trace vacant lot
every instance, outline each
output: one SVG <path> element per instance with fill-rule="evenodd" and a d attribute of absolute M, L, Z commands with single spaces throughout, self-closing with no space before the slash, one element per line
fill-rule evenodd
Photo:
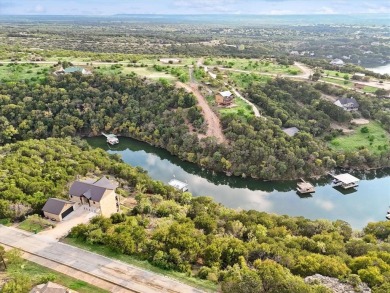
<path fill-rule="evenodd" d="M 351 151 L 366 148 L 371 152 L 375 153 L 379 153 L 389 147 L 390 135 L 383 129 L 379 123 L 375 122 L 368 123 L 370 124 L 359 126 L 354 133 L 349 135 L 341 136 L 336 138 L 331 141 L 331 147 L 336 150 Z"/>
<path fill-rule="evenodd" d="M 33 64 L 29 63 L 19 64 L 9 63 L 11 64 L 3 64 L 0 68 L 0 81 L 4 82 L 13 81 L 29 80 L 36 81 L 45 77 L 50 70 L 50 65 L 42 64 Z"/>
<path fill-rule="evenodd" d="M 11 265 L 7 271 L 7 275 L 11 277 L 17 277 L 21 275 L 21 274 L 26 275 L 31 279 L 33 284 L 43 283 L 41 281 L 51 280 L 66 287 L 81 293 L 86 293 L 93 292 L 100 293 L 109 292 L 89 284 L 83 281 L 76 279 L 34 263 L 32 262 L 23 260 L 21 265 L 15 264 Z"/>
<path fill-rule="evenodd" d="M 205 65 L 212 66 L 218 66 L 230 68 L 240 70 L 245 70 L 255 72 L 260 72 L 276 74 L 287 74 L 296 75 L 301 72 L 299 68 L 295 66 L 291 65 L 281 65 L 269 60 L 248 59 L 234 58 L 207 58 L 204 63 Z"/>

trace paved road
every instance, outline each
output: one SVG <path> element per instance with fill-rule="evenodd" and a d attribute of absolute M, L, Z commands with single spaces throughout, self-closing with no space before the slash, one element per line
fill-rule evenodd
<path fill-rule="evenodd" d="M 101 279 L 90 274 L 82 272 L 78 270 L 72 268 L 44 258 L 26 252 L 22 252 L 22 258 L 48 268 L 74 278 L 88 283 L 112 293 L 136 293 L 138 292 L 128 289 L 122 287 Z M 3 244 L 6 250 L 6 251 L 12 249 L 12 247 Z"/>
<path fill-rule="evenodd" d="M 202 291 L 166 277 L 131 266 L 127 264 L 98 255 L 72 246 L 57 242 L 53 238 L 40 235 L 36 235 L 17 229 L 0 225 L 0 243 L 13 247 L 38 256 L 92 275 L 122 287 L 136 292 L 149 293 L 200 293 Z"/>

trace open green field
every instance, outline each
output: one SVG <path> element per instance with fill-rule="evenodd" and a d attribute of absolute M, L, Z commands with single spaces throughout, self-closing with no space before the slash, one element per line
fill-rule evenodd
<path fill-rule="evenodd" d="M 322 77 L 321 79 L 328 82 L 335 84 L 340 85 L 347 88 L 354 89 L 354 84 L 352 81 L 348 80 L 346 81 L 341 79 L 329 77 Z M 375 93 L 376 90 L 378 90 L 378 88 L 371 86 L 365 86 L 363 89 L 364 92 L 369 93 Z"/>
<path fill-rule="evenodd" d="M 355 151 L 362 148 L 366 148 L 371 152 L 376 154 L 381 152 L 381 151 L 390 147 L 390 135 L 383 129 L 379 123 L 375 122 L 370 122 L 369 124 L 357 127 L 353 134 L 341 136 L 336 138 L 332 140 L 330 144 L 333 149 L 343 151 Z M 367 133 L 362 133 L 362 128 L 367 127 L 368 131 Z"/>
<path fill-rule="evenodd" d="M 20 64 L 11 63 L 7 64 L 3 64 L 0 68 L 0 81 L 5 82 L 11 81 L 32 80 L 32 81 L 41 79 L 45 77 L 50 71 L 50 65 L 44 64 L 40 64 L 22 63 Z"/>
<path fill-rule="evenodd" d="M 234 100 L 234 105 L 235 103 L 236 107 L 227 108 L 223 107 L 218 108 L 220 113 L 223 115 L 231 114 L 235 114 L 241 116 L 249 117 L 254 115 L 252 107 L 246 103 L 246 102 L 241 99 L 237 97 Z"/>
<path fill-rule="evenodd" d="M 228 76 L 229 76 L 229 79 L 233 81 L 238 87 L 246 89 L 251 83 L 256 82 L 265 84 L 268 81 L 272 79 L 272 77 L 253 73 L 250 74 L 246 73 L 240 73 L 230 72 Z"/>
<path fill-rule="evenodd" d="M 145 77 L 151 79 L 158 79 L 162 78 L 166 79 L 170 81 L 176 80 L 177 78 L 170 74 L 165 72 L 159 72 L 153 69 L 153 67 L 124 67 L 122 72 L 124 73 L 122 74 L 129 74 L 132 72 L 142 77 Z"/>
<path fill-rule="evenodd" d="M 180 66 L 191 65 L 195 63 L 196 63 L 197 59 L 193 58 L 188 58 L 172 57 L 172 58 L 176 58 L 181 60 L 181 62 L 177 64 L 165 64 L 158 60 L 161 58 L 144 58 L 137 61 L 137 64 L 144 64 L 152 66 L 155 65 L 161 65 Z M 171 57 L 160 57 L 163 58 L 169 58 Z"/>
<path fill-rule="evenodd" d="M 363 89 L 364 92 L 369 93 L 375 93 L 378 89 L 378 88 L 370 86 L 365 86 Z"/>
<path fill-rule="evenodd" d="M 99 288 L 85 282 L 68 276 L 37 264 L 32 262 L 23 260 L 21 264 L 11 264 L 7 270 L 7 274 L 11 277 L 17 277 L 21 275 L 25 275 L 29 277 L 34 285 L 41 283 L 42 281 L 47 282 L 47 279 L 49 279 L 72 290 L 82 293 L 107 293 L 108 291 Z"/>
<path fill-rule="evenodd" d="M 285 74 L 296 75 L 301 72 L 299 68 L 295 66 L 291 65 L 283 65 L 277 64 L 269 60 L 248 59 L 236 58 L 207 58 L 204 63 L 205 65 L 212 66 L 219 66 L 226 67 L 234 69 L 251 71 L 256 72 L 260 72 L 276 74 Z"/>
<path fill-rule="evenodd" d="M 18 228 L 31 232 L 35 232 L 37 233 L 53 225 L 51 222 L 45 219 L 40 217 L 37 215 L 33 215 L 31 216 L 30 216 L 25 220 L 18 225 Z"/>
<path fill-rule="evenodd" d="M 337 71 L 329 70 L 325 70 L 323 75 L 325 76 L 334 77 L 343 78 L 346 74 L 350 80 L 352 78 L 352 74 L 339 72 Z"/>
<path fill-rule="evenodd" d="M 322 77 L 321 79 L 328 82 L 350 88 L 353 87 L 353 83 L 351 81 L 328 77 Z"/>
<path fill-rule="evenodd" d="M 209 281 L 187 276 L 185 273 L 178 272 L 165 270 L 152 265 L 146 260 L 141 260 L 129 255 L 125 255 L 114 251 L 104 246 L 100 245 L 89 244 L 84 242 L 77 239 L 70 238 L 66 238 L 62 242 L 99 254 L 111 258 L 116 259 L 129 264 L 163 275 L 176 279 L 186 284 L 199 288 L 208 292 L 217 292 L 217 285 Z"/>

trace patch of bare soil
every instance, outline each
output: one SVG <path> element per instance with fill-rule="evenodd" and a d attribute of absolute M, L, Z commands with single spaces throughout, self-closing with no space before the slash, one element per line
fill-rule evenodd
<path fill-rule="evenodd" d="M 202 109 L 203 114 L 208 126 L 207 129 L 207 133 L 206 133 L 208 137 L 212 136 L 216 137 L 217 141 L 220 143 L 227 141 L 223 134 L 218 116 L 214 113 L 208 104 L 206 100 L 201 94 L 197 88 L 197 84 L 190 86 L 181 82 L 177 82 L 176 85 L 178 87 L 183 88 L 189 92 L 193 93 L 198 100 L 198 104 Z"/>
<path fill-rule="evenodd" d="M 333 122 L 332 122 L 330 126 L 331 126 L 332 129 L 341 129 L 343 133 L 348 134 L 353 133 L 354 131 L 353 129 L 349 129 L 348 126 L 341 124 Z"/>
<path fill-rule="evenodd" d="M 360 118 L 358 119 L 354 119 L 350 122 L 357 125 L 365 125 L 370 123 L 370 121 L 366 119 Z"/>

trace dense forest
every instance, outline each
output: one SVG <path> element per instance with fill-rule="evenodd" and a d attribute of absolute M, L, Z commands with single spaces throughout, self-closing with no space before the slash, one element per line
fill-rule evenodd
<path fill-rule="evenodd" d="M 199 139 L 198 133 L 204 131 L 205 126 L 200 110 L 196 105 L 195 97 L 166 83 L 151 83 L 133 76 L 83 76 L 75 74 L 57 77 L 49 76 L 40 83 L 33 82 L 21 83 L 10 82 L 0 85 L 0 144 L 33 138 L 88 136 L 99 135 L 101 131 L 108 131 L 135 138 L 165 149 L 184 160 L 196 163 L 208 169 L 256 178 L 269 179 L 319 175 L 336 166 L 351 167 L 373 167 L 388 166 L 390 162 L 390 150 L 384 148 L 380 154 L 375 155 L 363 149 L 347 153 L 338 153 L 330 150 L 324 141 L 323 135 L 330 132 L 329 125 L 331 121 L 341 121 L 351 119 L 350 114 L 339 110 L 332 103 L 319 99 L 320 93 L 308 84 L 281 79 L 270 81 L 265 85 L 255 85 L 249 88 L 247 96 L 269 115 L 267 119 L 234 115 L 225 115 L 220 119 L 227 142 L 219 145 L 213 137 Z M 290 126 L 300 127 L 301 131 L 293 137 L 286 135 L 281 128 Z M 390 116 L 382 109 L 383 117 Z M 373 111 L 366 107 L 369 114 Z"/>
<path fill-rule="evenodd" d="M 78 140 L 49 138 L 45 140 L 28 140 L 6 145 L 0 148 L 1 179 L 0 188 L 0 218 L 14 218 L 26 213 L 39 212 L 47 197 L 65 197 L 68 185 L 76 176 L 109 174 L 115 176 L 120 183 L 119 193 L 123 196 L 135 196 L 136 204 L 125 214 L 114 214 L 110 218 L 96 217 L 88 224 L 82 224 L 72 229 L 70 236 L 91 245 L 104 245 L 117 252 L 147 260 L 156 266 L 169 270 L 179 271 L 220 284 L 222 291 L 231 293 L 252 292 L 298 293 L 305 292 L 330 292 L 317 284 L 305 284 L 302 278 L 316 273 L 337 278 L 356 287 L 364 280 L 376 293 L 388 292 L 390 288 L 390 222 L 369 223 L 362 232 L 353 232 L 348 223 L 342 221 L 308 220 L 302 217 L 277 216 L 255 211 L 235 211 L 216 203 L 209 197 L 194 197 L 189 193 L 181 193 L 147 176 L 143 170 L 126 165 L 117 155 L 110 155 L 99 149 L 91 149 L 84 141 Z"/>

